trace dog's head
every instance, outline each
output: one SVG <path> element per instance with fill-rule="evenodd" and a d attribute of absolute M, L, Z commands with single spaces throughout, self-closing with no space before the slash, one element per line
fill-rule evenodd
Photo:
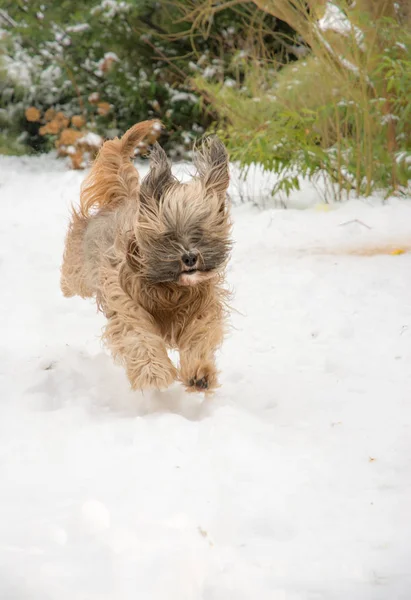
<path fill-rule="evenodd" d="M 231 245 L 229 236 L 230 228 L 226 195 L 229 182 L 228 158 L 224 145 L 216 138 L 210 138 L 196 154 L 195 161 L 198 175 L 188 183 L 179 183 L 172 174 L 171 166 L 162 148 L 157 143 L 152 151 L 150 171 L 140 185 L 140 205 L 134 233 L 135 237 L 129 245 L 128 263 L 152 283 L 176 283 L 182 285 L 196 285 L 217 275 L 225 266 Z"/>

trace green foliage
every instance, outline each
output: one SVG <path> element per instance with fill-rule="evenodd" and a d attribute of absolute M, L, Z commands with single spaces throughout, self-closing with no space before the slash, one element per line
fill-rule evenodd
<path fill-rule="evenodd" d="M 53 137 L 39 134 L 41 123 L 27 121 L 24 110 L 33 105 L 43 114 L 51 107 L 67 116 L 82 115 L 88 129 L 107 137 L 119 134 L 137 121 L 157 117 L 167 126 L 162 142 L 172 157 L 188 156 L 194 140 L 208 130 L 217 130 L 227 143 L 233 157 L 245 170 L 254 162 L 279 176 L 273 193 L 287 194 L 299 186 L 299 176 L 314 178 L 325 172 L 335 184 L 338 198 L 346 191 L 369 194 L 373 189 L 402 190 L 411 177 L 411 32 L 400 20 L 384 18 L 372 19 L 372 13 L 361 12 L 355 3 L 335 0 L 343 18 L 351 18 L 343 32 L 319 30 L 316 18 L 301 2 L 305 30 L 309 39 L 306 45 L 290 26 L 247 1 L 223 4 L 185 0 L 169 0 L 159 3 L 148 0 L 91 0 L 85 3 L 57 0 L 46 5 L 43 0 L 10 0 L 3 11 L 0 68 L 0 127 L 8 138 L 1 146 L 21 150 L 22 144 L 39 152 L 53 148 Z M 289 15 L 297 14 L 285 0 L 271 6 L 287 8 Z"/>
<path fill-rule="evenodd" d="M 10 155 L 15 156 L 27 154 L 27 148 L 24 144 L 20 143 L 16 137 L 10 137 L 4 134 L 0 133 L 0 155 Z"/>
<path fill-rule="evenodd" d="M 251 96 L 246 89 L 239 90 L 207 85 L 207 91 L 213 94 L 216 103 L 226 118 L 226 126 L 218 130 L 219 136 L 223 138 L 230 151 L 231 158 L 242 166 L 245 174 L 251 164 L 260 164 L 264 170 L 278 174 L 278 180 L 273 190 L 273 194 L 281 193 L 288 196 L 292 190 L 299 189 L 299 176 L 312 178 L 322 169 L 330 167 L 330 156 L 320 145 L 319 135 L 315 132 L 316 113 L 308 109 L 304 109 L 299 113 L 278 103 L 274 95 L 270 93 L 261 85 L 259 97 Z"/>
<path fill-rule="evenodd" d="M 278 174 L 278 181 L 273 192 L 287 195 L 299 186 L 298 175 L 314 179 L 325 172 L 336 186 L 332 188 L 339 199 L 345 191 L 355 190 L 359 194 L 368 194 L 377 189 L 384 189 L 388 193 L 406 188 L 411 177 L 411 40 L 411 33 L 392 19 L 382 19 L 379 24 L 379 46 L 373 48 L 372 60 L 363 55 L 359 56 L 360 69 L 346 63 L 340 64 L 326 47 L 323 57 L 319 51 L 275 72 L 270 63 L 256 63 L 248 69 L 240 86 L 228 88 L 224 85 L 212 85 L 200 78 L 195 82 L 212 96 L 215 108 L 226 122 L 219 132 L 225 139 L 232 156 L 246 171 L 251 164 L 260 163 L 264 169 Z"/>

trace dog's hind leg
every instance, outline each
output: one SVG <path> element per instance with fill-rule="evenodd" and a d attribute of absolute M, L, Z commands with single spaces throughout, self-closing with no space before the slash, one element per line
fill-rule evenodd
<path fill-rule="evenodd" d="M 87 283 L 85 268 L 84 251 L 84 236 L 87 226 L 88 221 L 73 211 L 72 220 L 69 227 L 65 242 L 65 246 L 61 274 L 60 286 L 64 296 L 69 297 L 76 295 L 83 297 L 92 297 L 93 291 Z"/>

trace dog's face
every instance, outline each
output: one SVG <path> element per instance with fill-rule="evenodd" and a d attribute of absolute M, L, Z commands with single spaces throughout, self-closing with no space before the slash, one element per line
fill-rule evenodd
<path fill-rule="evenodd" d="M 197 153 L 195 161 L 199 175 L 189 183 L 181 184 L 172 176 L 170 164 L 163 150 L 157 144 L 152 152 L 150 172 L 142 182 L 140 190 L 140 204 L 138 218 L 135 228 L 135 238 L 129 247 L 129 264 L 141 273 L 151 283 L 176 283 L 182 285 L 196 285 L 217 275 L 225 266 L 231 245 L 229 237 L 230 227 L 226 202 L 226 194 L 229 181 L 228 158 L 223 144 L 217 139 L 212 139 Z"/>

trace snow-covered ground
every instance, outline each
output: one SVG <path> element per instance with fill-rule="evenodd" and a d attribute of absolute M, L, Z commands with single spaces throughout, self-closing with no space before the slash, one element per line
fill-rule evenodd
<path fill-rule="evenodd" d="M 63 298 L 59 289 L 59 271 L 69 203 L 76 200 L 83 174 L 65 170 L 64 166 L 46 157 L 39 159 L 0 158 L 0 319 L 0 600 L 381 600 L 408 600 L 411 596 L 411 253 L 358 256 L 356 252 L 407 248 L 411 241 L 411 202 L 391 200 L 387 204 L 352 202 L 325 210 L 258 210 L 247 203 L 233 208 L 235 247 L 228 277 L 234 292 L 233 329 L 219 356 L 222 387 L 212 401 L 188 395 L 177 385 L 164 393 L 131 393 L 123 370 L 113 364 L 98 340 L 103 321 L 91 302 Z M 315 190 L 306 188 L 295 199 L 297 205 L 305 194 L 315 204 Z M 254 201 L 265 183 L 255 177 Z"/>

